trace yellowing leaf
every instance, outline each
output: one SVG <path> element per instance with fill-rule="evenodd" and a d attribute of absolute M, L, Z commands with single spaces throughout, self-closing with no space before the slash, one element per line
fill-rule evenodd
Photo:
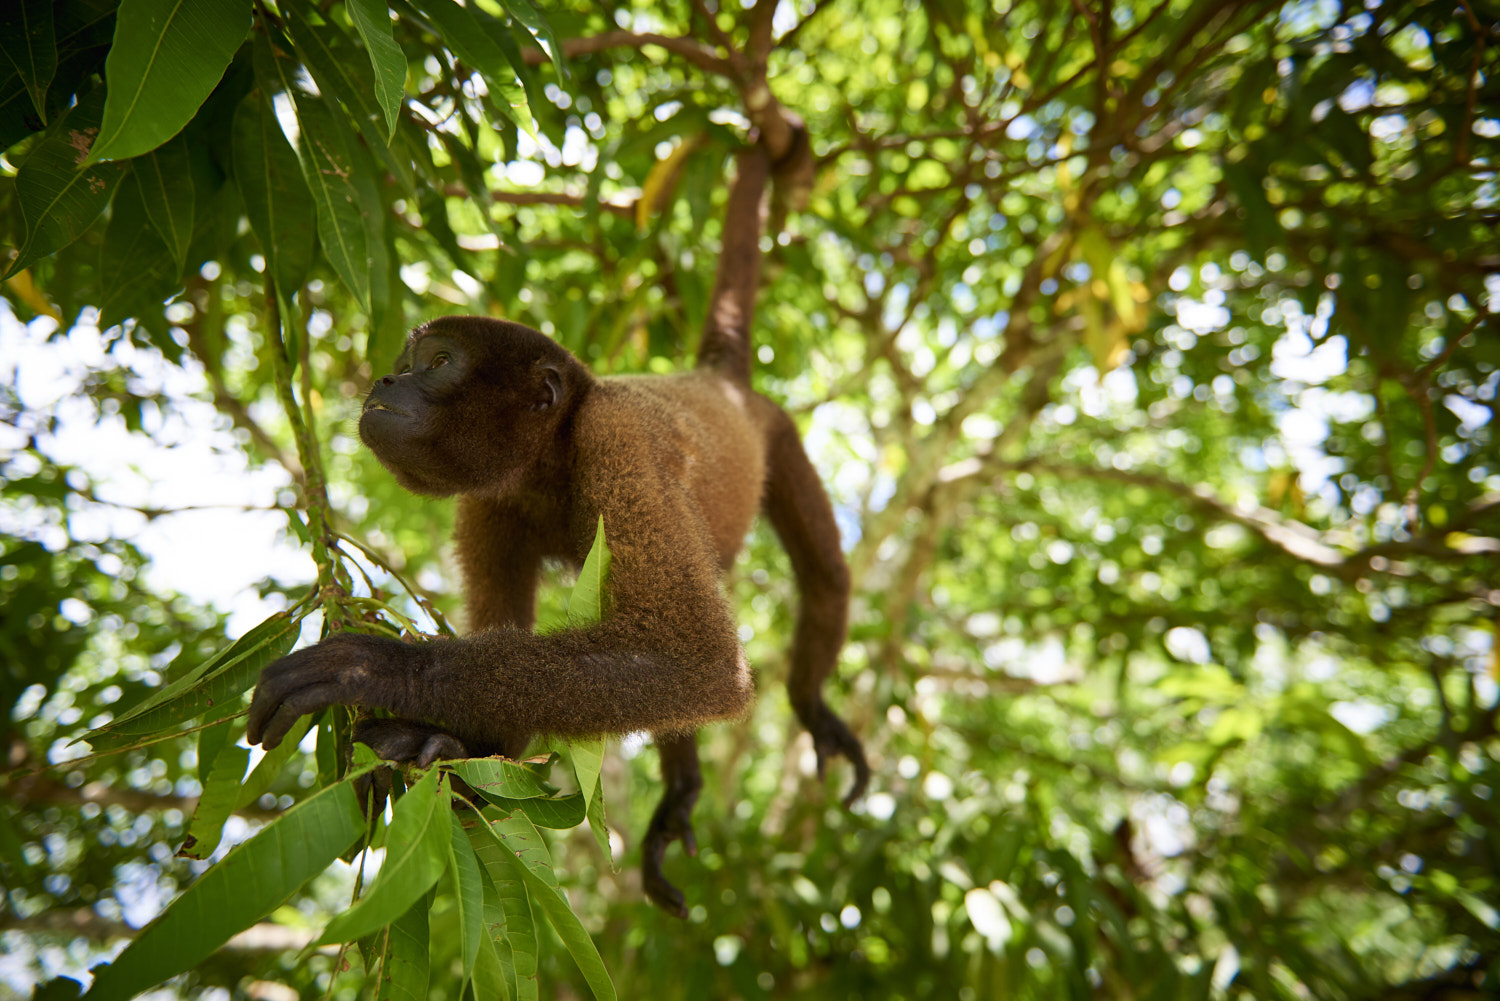
<path fill-rule="evenodd" d="M 641 195 L 636 205 L 636 218 L 638 229 L 644 231 L 648 228 L 651 216 L 664 208 L 688 158 L 701 143 L 701 136 L 695 136 L 679 143 L 671 153 L 653 166 L 644 182 Z"/>

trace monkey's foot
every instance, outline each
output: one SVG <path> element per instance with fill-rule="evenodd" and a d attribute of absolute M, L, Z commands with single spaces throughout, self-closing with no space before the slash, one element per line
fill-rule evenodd
<path fill-rule="evenodd" d="M 690 820 L 690 816 L 697 797 L 695 789 L 692 794 L 675 797 L 669 793 L 659 805 L 648 828 L 643 845 L 642 884 L 648 898 L 667 912 L 684 919 L 688 916 L 684 895 L 664 877 L 661 867 L 668 846 L 674 841 L 682 841 L 684 853 L 691 857 L 697 856 L 697 844 Z"/>
<path fill-rule="evenodd" d="M 452 735 L 433 725 L 401 719 L 385 719 L 363 718 L 356 723 L 353 739 L 368 746 L 380 759 L 403 764 L 413 764 L 425 769 L 437 761 L 463 758 L 471 756 L 464 744 Z"/>
<path fill-rule="evenodd" d="M 817 774 L 821 782 L 826 776 L 827 767 L 833 756 L 844 755 L 853 766 L 855 773 L 853 785 L 843 799 L 844 806 L 849 807 L 866 791 L 870 774 L 861 743 L 844 722 L 820 700 L 806 707 L 797 707 L 797 714 L 812 736 L 817 759 Z"/>

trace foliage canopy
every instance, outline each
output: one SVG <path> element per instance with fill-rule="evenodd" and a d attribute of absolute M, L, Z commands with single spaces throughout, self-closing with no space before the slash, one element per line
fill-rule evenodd
<path fill-rule="evenodd" d="M 96 996 L 144 989 L 203 957 L 173 988 L 350 996 L 379 968 L 373 990 L 458 999 L 468 979 L 478 996 L 827 997 L 1419 998 L 1447 986 L 1493 991 L 1500 972 L 1500 819 L 1496 809 L 1500 482 L 1494 439 L 1500 299 L 1500 10 L 1492 1 L 806 0 L 635 5 L 509 0 L 16 1 L 0 17 L 0 221 L 7 257 L 0 359 L 0 725 L 5 729 L 0 992 L 91 965 L 161 906 L 198 948 L 169 968 L 149 929 L 93 982 Z M 731 155 L 786 108 L 806 120 L 818 166 L 809 186 L 771 199 L 757 327 L 757 384 L 797 412 L 836 503 L 857 585 L 844 702 L 878 769 L 872 795 L 850 814 L 816 783 L 777 686 L 795 604 L 789 567 L 761 529 L 730 580 L 763 694 L 752 718 L 704 736 L 712 780 L 697 814 L 702 855 L 672 871 L 695 908 L 685 925 L 650 910 L 631 883 L 633 842 L 654 798 L 651 754 L 573 746 L 574 794 L 546 786 L 546 764 L 469 763 L 415 775 L 390 814 L 384 866 L 349 910 L 355 870 L 334 859 L 363 836 L 341 715 L 251 766 L 235 714 L 261 665 L 321 627 L 440 632 L 456 607 L 441 550 L 451 512 L 402 494 L 344 430 L 363 386 L 386 369 L 410 324 L 447 311 L 489 312 L 538 326 L 602 372 L 670 370 L 692 355 L 715 278 Z M 137 530 L 180 517 L 177 498 L 124 491 L 66 443 L 73 428 L 181 443 L 208 400 L 219 423 L 193 430 L 286 474 L 286 538 L 312 552 L 306 578 L 262 583 L 270 618 L 249 632 L 153 578 Z M 486 825 L 446 809 L 452 773 L 496 792 Z M 554 623 L 599 599 L 595 588 L 546 598 Z M 48 386 L 36 374 L 67 349 L 85 360 Z M 282 881 L 247 895 L 268 858 L 292 859 Z M 625 851 L 612 873 L 602 802 Z"/>

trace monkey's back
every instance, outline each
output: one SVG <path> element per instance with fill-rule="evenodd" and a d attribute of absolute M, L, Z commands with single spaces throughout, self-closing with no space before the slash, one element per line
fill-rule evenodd
<path fill-rule="evenodd" d="M 704 517 L 722 568 L 730 565 L 739 549 L 760 505 L 766 470 L 765 399 L 713 372 L 700 370 L 670 375 L 608 377 L 600 381 L 584 403 L 578 422 L 580 457 L 587 463 L 587 455 L 649 454 L 652 460 L 644 467 L 655 469 L 685 488 Z"/>

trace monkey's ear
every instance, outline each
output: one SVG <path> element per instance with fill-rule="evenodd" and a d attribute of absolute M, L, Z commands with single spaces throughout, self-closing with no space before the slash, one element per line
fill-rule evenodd
<path fill-rule="evenodd" d="M 553 365 L 547 364 L 540 367 L 540 384 L 536 401 L 533 405 L 533 409 L 540 410 L 548 408 L 562 402 L 564 395 L 564 385 L 562 375 L 559 369 Z"/>

